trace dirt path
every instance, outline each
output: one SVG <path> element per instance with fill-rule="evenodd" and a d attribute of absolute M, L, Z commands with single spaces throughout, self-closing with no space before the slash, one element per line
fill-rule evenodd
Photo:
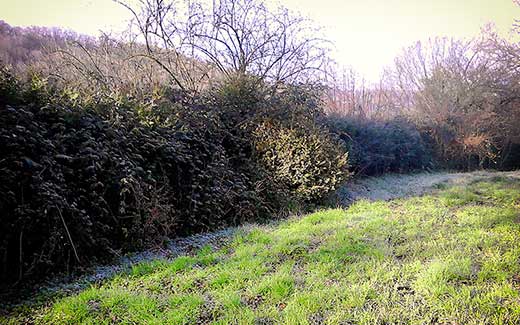
<path fill-rule="evenodd" d="M 336 192 L 335 199 L 339 206 L 348 206 L 353 202 L 362 199 L 373 200 L 387 200 L 415 195 L 421 195 L 432 191 L 436 185 L 443 183 L 459 185 L 464 185 L 476 180 L 493 178 L 494 177 L 505 177 L 520 178 L 520 171 L 508 172 L 482 171 L 467 173 L 453 173 L 443 172 L 429 173 L 407 174 L 388 174 L 381 176 L 355 179 L 347 183 Z"/>

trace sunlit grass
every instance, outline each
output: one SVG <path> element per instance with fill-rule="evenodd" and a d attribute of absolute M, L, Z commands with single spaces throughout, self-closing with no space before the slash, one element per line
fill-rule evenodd
<path fill-rule="evenodd" d="M 518 324 L 520 318 L 520 183 L 501 178 L 462 187 L 441 186 L 437 194 L 383 202 L 359 201 L 346 210 L 336 209 L 322 211 L 271 226 L 258 226 L 247 232 L 239 233 L 230 244 L 217 251 L 207 247 L 192 256 L 181 256 L 172 261 L 156 261 L 135 265 L 131 270 L 100 285 L 93 286 L 76 295 L 60 299 L 50 306 L 36 311 L 35 321 L 39 323 L 60 324 L 129 323 L 148 324 L 281 324 L 382 324 L 395 323 Z"/>

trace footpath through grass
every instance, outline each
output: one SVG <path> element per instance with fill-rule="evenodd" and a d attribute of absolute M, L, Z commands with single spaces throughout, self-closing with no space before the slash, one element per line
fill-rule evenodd
<path fill-rule="evenodd" d="M 32 312 L 35 323 L 63 324 L 96 323 L 153 324 L 388 324 L 396 323 L 495 324 L 520 324 L 520 181 L 496 177 L 486 181 L 475 182 L 465 187 L 441 187 L 436 194 L 397 200 L 373 202 L 361 201 L 345 210 L 338 209 L 322 211 L 267 227 L 256 227 L 235 237 L 231 244 L 220 250 L 203 249 L 193 256 L 179 257 L 172 261 L 157 261 L 135 265 L 130 273 L 121 274 L 104 284 L 93 286 L 73 296 L 60 299 L 49 306 Z"/>

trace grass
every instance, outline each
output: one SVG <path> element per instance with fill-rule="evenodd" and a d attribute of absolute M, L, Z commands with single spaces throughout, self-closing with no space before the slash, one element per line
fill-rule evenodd
<path fill-rule="evenodd" d="M 172 261 L 156 261 L 135 265 L 132 269 L 102 284 L 93 286 L 73 296 L 58 299 L 48 306 L 30 312 L 32 322 L 51 324 L 197 324 L 421 324 L 430 323 L 453 324 L 520 324 L 520 182 L 502 177 L 488 181 L 478 181 L 464 187 L 440 186 L 435 194 L 388 201 L 359 201 L 346 210 L 340 209 L 325 210 L 270 226 L 258 226 L 247 232 L 239 233 L 228 246 L 214 251 L 208 246 L 192 256 L 181 256 Z M 11 318 L 3 321 L 14 323 L 21 319 Z"/>

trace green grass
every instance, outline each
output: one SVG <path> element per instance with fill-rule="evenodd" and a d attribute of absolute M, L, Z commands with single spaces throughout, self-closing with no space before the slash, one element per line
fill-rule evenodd
<path fill-rule="evenodd" d="M 131 270 L 100 285 L 93 286 L 73 296 L 60 298 L 49 306 L 32 311 L 33 322 L 53 324 L 165 324 L 392 324 L 396 323 L 417 324 L 435 323 L 448 324 L 520 324 L 520 182 L 501 178 L 473 183 L 465 187 L 440 186 L 436 194 L 384 202 L 358 202 L 346 210 L 336 209 L 322 211 L 271 226 L 258 226 L 236 235 L 232 243 L 217 251 L 205 248 L 193 256 L 183 256 L 169 262 L 158 261 L 136 265 Z"/>

